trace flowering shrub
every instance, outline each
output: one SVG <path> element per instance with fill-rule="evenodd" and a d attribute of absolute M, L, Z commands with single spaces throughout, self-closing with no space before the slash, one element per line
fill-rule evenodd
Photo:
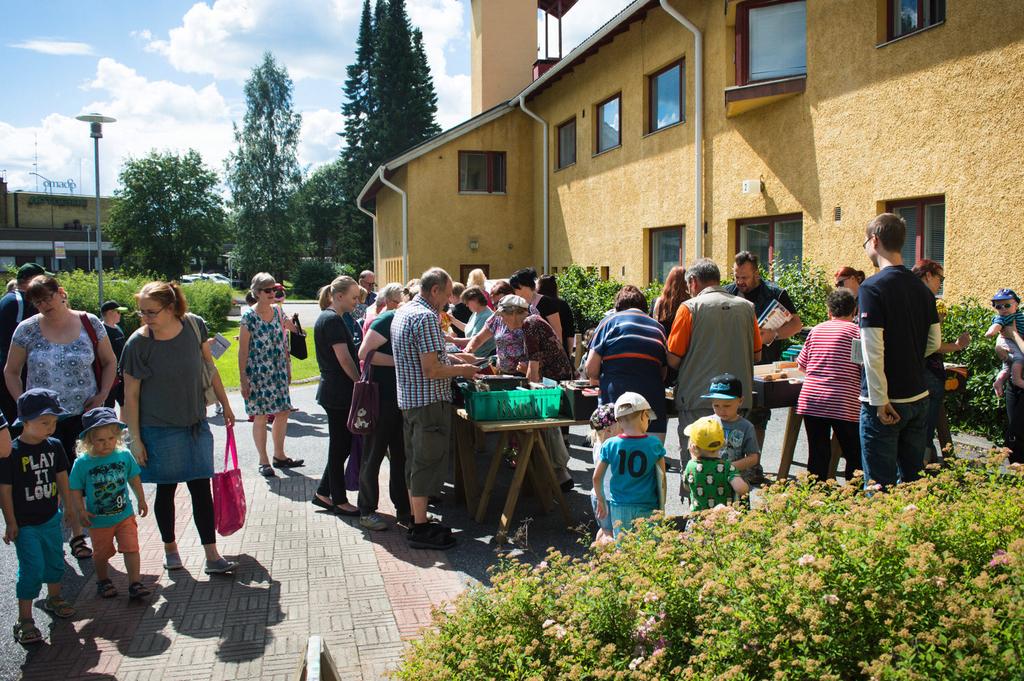
<path fill-rule="evenodd" d="M 764 504 L 749 513 L 725 506 L 701 513 L 681 533 L 673 522 L 644 521 L 616 546 L 598 548 L 579 561 L 554 552 L 537 567 L 507 561 L 497 569 L 491 588 L 475 587 L 458 598 L 450 612 L 435 612 L 435 627 L 408 649 L 397 675 L 401 679 L 821 679 L 1024 679 L 1024 476 L 1020 468 L 1007 472 L 990 463 L 976 467 L 960 461 L 920 482 L 868 495 L 856 484 L 840 487 L 801 481 L 779 483 L 766 490 Z"/>

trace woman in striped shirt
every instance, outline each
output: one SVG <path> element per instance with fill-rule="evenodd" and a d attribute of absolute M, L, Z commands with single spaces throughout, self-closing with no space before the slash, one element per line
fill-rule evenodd
<path fill-rule="evenodd" d="M 855 470 L 861 468 L 861 455 L 859 433 L 861 367 L 852 361 L 853 346 L 860 343 L 859 327 L 853 320 L 858 303 L 852 292 L 845 288 L 837 288 L 830 293 L 827 300 L 830 319 L 812 329 L 797 359 L 800 369 L 807 374 L 798 400 L 797 413 L 803 416 L 808 442 L 808 471 L 823 481 L 828 477 L 831 457 L 831 433 L 835 433 L 846 461 L 844 477 L 849 480 Z"/>
<path fill-rule="evenodd" d="M 586 365 L 586 377 L 600 381 L 600 404 L 614 403 L 624 392 L 636 392 L 643 396 L 652 407 L 656 415 L 648 427 L 648 433 L 657 437 L 664 443 L 667 422 L 664 382 L 667 364 L 664 332 L 660 324 L 646 314 L 647 302 L 643 293 L 636 286 L 626 285 L 619 291 L 615 303 L 615 313 L 604 318 L 593 336 Z"/>

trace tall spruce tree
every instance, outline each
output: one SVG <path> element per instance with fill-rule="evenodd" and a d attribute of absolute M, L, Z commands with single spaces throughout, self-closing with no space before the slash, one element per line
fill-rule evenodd
<path fill-rule="evenodd" d="M 345 146 L 342 152 L 344 170 L 343 233 L 338 240 L 342 258 L 350 262 L 370 262 L 372 250 L 371 221 L 355 207 L 358 194 L 374 169 L 386 160 L 441 132 L 436 120 L 437 99 L 427 60 L 421 31 L 412 27 L 407 14 L 405 0 L 376 0 L 372 13 L 369 0 L 364 0 L 354 63 L 348 67 L 342 110 L 345 117 Z M 364 245 L 357 252 L 349 251 L 357 244 Z"/>
<path fill-rule="evenodd" d="M 226 162 L 226 178 L 236 213 L 236 243 L 233 255 L 235 267 L 249 275 L 264 269 L 283 279 L 303 243 L 290 213 L 294 196 L 301 183 L 302 175 L 297 158 L 297 147 L 301 126 L 301 115 L 292 110 L 292 82 L 284 66 L 278 66 L 271 52 L 266 52 L 244 87 L 247 105 L 242 127 L 233 125 L 237 150 L 231 153 Z"/>
<path fill-rule="evenodd" d="M 356 198 L 373 168 L 373 154 L 368 127 L 377 109 L 370 83 L 373 54 L 373 22 L 369 0 L 364 0 L 357 40 L 355 60 L 347 69 L 347 77 L 343 90 L 342 112 L 345 120 L 343 136 L 346 142 L 341 154 L 341 167 L 338 174 L 340 195 L 340 229 L 336 239 L 339 255 L 348 262 L 370 263 L 372 256 L 372 225 L 368 217 L 356 208 Z"/>

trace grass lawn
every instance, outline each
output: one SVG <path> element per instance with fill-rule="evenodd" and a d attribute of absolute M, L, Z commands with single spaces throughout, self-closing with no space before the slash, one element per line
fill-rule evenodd
<path fill-rule="evenodd" d="M 231 345 L 224 354 L 215 362 L 226 389 L 238 389 L 240 385 L 240 379 L 238 367 L 238 338 L 239 323 L 231 320 L 221 332 L 223 336 L 230 341 Z M 316 362 L 313 341 L 311 332 L 307 332 L 306 340 L 308 351 L 308 357 L 304 360 L 292 359 L 292 381 L 318 376 L 319 370 Z"/>

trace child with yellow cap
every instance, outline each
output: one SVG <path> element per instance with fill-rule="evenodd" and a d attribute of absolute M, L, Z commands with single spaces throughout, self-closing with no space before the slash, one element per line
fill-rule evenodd
<path fill-rule="evenodd" d="M 689 437 L 689 450 L 691 458 L 683 472 L 683 482 L 689 491 L 690 511 L 697 511 L 713 508 L 718 505 L 732 503 L 734 495 L 741 496 L 747 493 L 750 488 L 730 461 L 721 458 L 721 451 L 725 444 L 725 435 L 721 420 L 715 416 L 708 416 L 696 420 L 684 429 L 684 434 Z"/>

